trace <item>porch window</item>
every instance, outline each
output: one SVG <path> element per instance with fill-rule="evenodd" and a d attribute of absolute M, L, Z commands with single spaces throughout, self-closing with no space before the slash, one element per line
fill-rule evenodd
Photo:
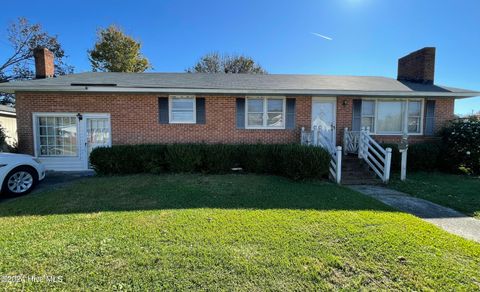
<path fill-rule="evenodd" d="M 77 118 L 73 116 L 39 116 L 37 119 L 38 142 L 39 156 L 77 156 Z"/>
<path fill-rule="evenodd" d="M 377 121 L 378 133 L 383 134 L 401 134 L 403 127 L 403 117 L 405 102 L 401 101 L 378 101 L 377 109 L 378 111 L 377 117 Z"/>
<path fill-rule="evenodd" d="M 170 99 L 170 113 L 169 115 L 170 119 L 169 123 L 196 123 L 195 106 L 195 96 L 172 96 Z"/>
<path fill-rule="evenodd" d="M 371 132 L 375 132 L 375 101 L 371 100 L 366 100 L 362 102 L 362 105 L 361 114 L 362 118 L 361 123 L 363 127 L 369 127 Z"/>
<path fill-rule="evenodd" d="M 409 101 L 408 104 L 408 133 L 420 133 L 421 131 L 421 121 L 422 103 L 419 101 Z"/>
<path fill-rule="evenodd" d="M 422 134 L 423 114 L 423 101 L 418 99 L 414 100 L 408 99 L 393 99 L 389 100 L 385 99 L 367 99 L 362 100 L 361 113 L 361 127 L 370 127 L 370 131 L 374 134 L 385 135 L 398 135 L 406 132 L 409 134 Z"/>
<path fill-rule="evenodd" d="M 251 97 L 246 99 L 246 117 L 247 115 L 246 124 L 246 128 L 278 128 L 282 129 L 285 128 L 285 98 L 255 97 Z"/>

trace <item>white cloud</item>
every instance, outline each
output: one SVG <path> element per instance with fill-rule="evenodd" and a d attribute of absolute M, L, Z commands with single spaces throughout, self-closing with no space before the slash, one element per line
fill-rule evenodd
<path fill-rule="evenodd" d="M 322 38 L 327 40 L 331 41 L 334 40 L 330 37 L 323 35 L 320 34 L 315 32 L 311 32 L 311 34 Z"/>

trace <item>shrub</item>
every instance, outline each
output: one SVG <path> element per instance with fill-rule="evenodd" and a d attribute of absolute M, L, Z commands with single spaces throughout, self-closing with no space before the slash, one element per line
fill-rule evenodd
<path fill-rule="evenodd" d="M 201 146 L 186 144 L 174 144 L 172 145 L 167 145 L 165 155 L 165 164 L 168 170 L 172 172 L 194 172 L 199 170 L 202 163 Z"/>
<path fill-rule="evenodd" d="M 6 142 L 7 136 L 5 132 L 5 130 L 0 124 L 0 152 L 4 151 L 7 147 L 8 146 Z"/>
<path fill-rule="evenodd" d="M 442 167 L 441 160 L 442 148 L 441 144 L 437 142 L 432 142 L 428 143 L 417 143 L 408 145 L 407 160 L 407 169 L 411 171 L 429 171 L 443 168 Z M 401 154 L 399 151 L 397 144 L 381 144 L 384 148 L 388 147 L 392 148 L 392 165 L 391 163 L 392 170 L 400 171 L 401 161 Z"/>
<path fill-rule="evenodd" d="M 205 173 L 226 173 L 230 171 L 232 167 L 239 167 L 238 162 L 236 165 L 235 147 L 231 145 L 219 144 L 214 144 L 212 145 L 204 145 L 203 146 L 198 145 L 198 147 L 201 147 L 201 171 Z"/>
<path fill-rule="evenodd" d="M 317 147 L 304 146 L 295 144 L 274 144 L 270 145 L 262 144 L 250 145 L 242 144 L 238 145 L 230 144 L 170 144 L 168 145 L 118 145 L 106 148 L 95 148 L 90 155 L 90 162 L 95 170 L 101 174 L 129 174 L 147 172 L 155 173 L 168 172 L 199 172 L 217 174 L 230 172 L 233 167 L 240 167 L 246 172 L 262 174 L 273 174 L 287 177 L 296 180 L 327 177 L 330 156 L 324 149 Z"/>
<path fill-rule="evenodd" d="M 446 150 L 446 160 L 449 162 L 444 164 L 452 171 L 457 172 L 461 171 L 470 174 L 480 174 L 480 119 L 477 117 L 470 117 L 451 121 L 442 131 L 443 140 Z"/>

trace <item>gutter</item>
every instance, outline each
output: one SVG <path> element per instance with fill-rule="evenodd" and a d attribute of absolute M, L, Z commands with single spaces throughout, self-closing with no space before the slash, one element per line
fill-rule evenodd
<path fill-rule="evenodd" d="M 46 86 L 28 87 L 24 86 L 14 87 L 7 86 L 3 87 L 0 84 L 0 91 L 8 93 L 23 92 L 83 92 L 128 93 L 165 93 L 188 94 L 209 94 L 256 95 L 260 94 L 267 95 L 303 95 L 326 96 L 368 96 L 391 97 L 458 97 L 462 98 L 480 96 L 480 92 L 469 91 L 461 92 L 452 92 L 447 90 L 443 92 L 421 91 L 373 91 L 351 90 L 316 90 L 304 89 L 296 90 L 274 89 L 219 89 L 197 88 L 170 88 L 128 87 L 96 86 L 69 86 L 47 87 Z"/>

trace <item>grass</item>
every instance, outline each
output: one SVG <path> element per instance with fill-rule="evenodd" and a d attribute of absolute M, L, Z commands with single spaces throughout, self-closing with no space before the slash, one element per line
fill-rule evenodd
<path fill-rule="evenodd" d="M 473 177 L 458 175 L 447 174 L 438 172 L 437 173 L 427 172 L 407 173 L 407 179 L 404 183 L 397 179 L 392 181 L 389 186 L 400 191 L 405 192 L 413 196 L 425 199 L 457 210 L 474 217 L 480 220 L 480 177 Z"/>
<path fill-rule="evenodd" d="M 45 281 L 17 283 L 0 283 L 7 289 L 43 290 L 47 289 L 66 290 L 292 290 L 354 289 L 475 290 L 480 288 L 480 245 L 445 232 L 413 216 L 396 211 L 376 201 L 345 188 L 322 182 L 296 183 L 279 177 L 246 175 L 205 176 L 197 175 L 134 175 L 136 176 L 90 178 L 60 189 L 47 191 L 0 203 L 0 275 L 47 275 L 63 277 L 62 282 L 50 283 Z"/>

